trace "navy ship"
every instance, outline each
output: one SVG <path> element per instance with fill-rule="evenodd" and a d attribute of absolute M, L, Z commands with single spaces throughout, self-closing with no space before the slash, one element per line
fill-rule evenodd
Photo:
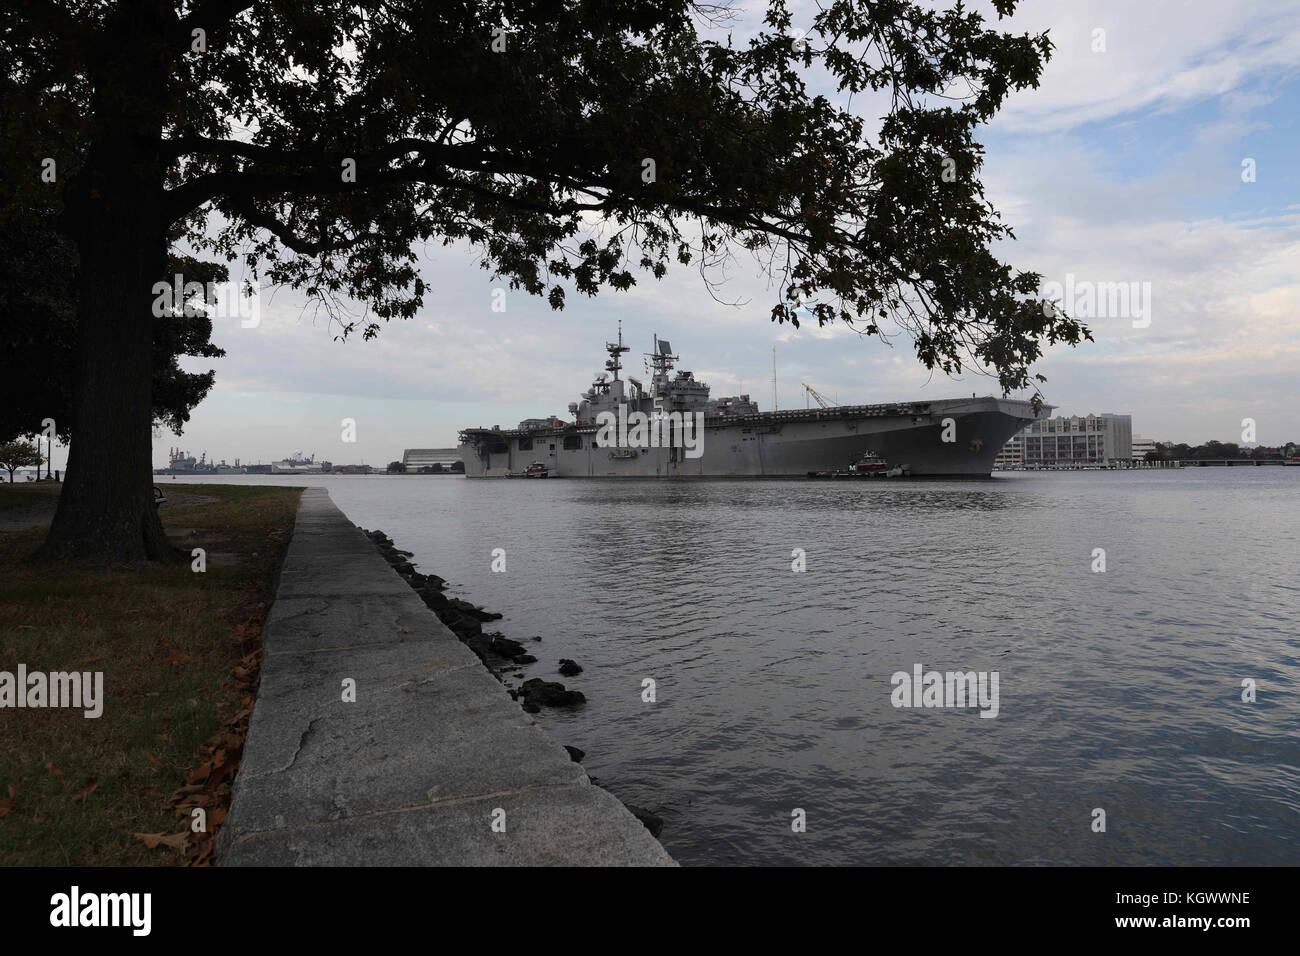
<path fill-rule="evenodd" d="M 653 351 L 647 354 L 650 383 L 622 376 L 624 345 L 620 327 L 618 342 L 606 343 L 606 369 L 569 409 L 572 421 L 551 417 L 521 421 L 517 428 L 473 427 L 460 431 L 460 450 L 467 478 L 514 477 L 541 466 L 549 477 L 631 478 L 796 478 L 848 468 L 869 454 L 917 477 L 990 477 L 997 454 L 1007 440 L 1036 418 L 1049 416 L 1052 406 L 993 396 L 851 406 L 829 405 L 799 410 L 761 411 L 748 395 L 710 398 L 710 387 L 688 371 L 675 369 L 679 359 L 668 342 L 655 337 Z M 625 426 L 639 414 L 644 421 L 665 423 L 660 433 L 672 439 L 659 442 Z"/>

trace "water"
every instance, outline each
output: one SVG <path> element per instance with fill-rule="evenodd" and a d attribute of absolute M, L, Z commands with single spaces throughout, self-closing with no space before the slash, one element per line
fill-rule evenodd
<path fill-rule="evenodd" d="M 542 636 L 526 675 L 560 679 L 590 701 L 576 712 L 544 711 L 537 719 L 560 741 L 584 749 L 586 771 L 619 796 L 665 817 L 662 843 L 682 864 L 1295 864 L 1300 861 L 1300 572 L 1295 556 L 1300 530 L 1300 469 L 1266 468 L 1144 472 L 1025 473 L 984 482 L 711 482 L 473 481 L 448 477 L 250 477 L 223 480 L 324 485 L 352 521 L 388 532 L 422 567 L 452 580 L 455 593 L 506 614 L 498 629 L 516 640 Z M 895 709 L 890 676 L 919 663 L 927 669 L 999 672 L 999 714 L 990 720 L 972 709 Z M 586 670 L 575 679 L 554 676 L 560 657 L 575 658 Z M 493 548 L 506 551 L 506 574 L 489 571 Z M 1257 703 L 1240 699 L 1246 677 L 1257 682 Z M 806 572 L 790 571 L 794 548 L 806 551 Z M 1106 833 L 1092 832 L 1094 807 L 1106 812 Z M 641 700 L 645 678 L 656 681 L 657 703 Z M 791 831 L 795 808 L 806 812 L 807 832 Z M 1105 548 L 1106 572 L 1092 572 L 1095 548 Z"/>

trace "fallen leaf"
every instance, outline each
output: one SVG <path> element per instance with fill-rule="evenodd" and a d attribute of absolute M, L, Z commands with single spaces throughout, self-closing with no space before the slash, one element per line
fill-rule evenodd
<path fill-rule="evenodd" d="M 45 769 L 53 775 L 61 777 L 65 774 L 50 761 L 45 764 Z"/>
<path fill-rule="evenodd" d="M 101 660 L 105 659 L 105 655 L 89 655 L 78 662 L 83 664 Z"/>
<path fill-rule="evenodd" d="M 85 799 L 99 787 L 99 782 L 92 778 L 87 780 L 87 785 L 81 789 L 73 793 L 71 802 L 75 803 Z"/>
<path fill-rule="evenodd" d="M 155 758 L 153 754 L 147 752 L 146 755 L 152 765 L 161 768 L 166 766 L 156 758 Z"/>
<path fill-rule="evenodd" d="M 187 835 L 187 830 L 176 834 L 167 835 L 134 833 L 133 836 L 143 841 L 148 849 L 152 849 L 162 845 L 178 849 L 182 847 Z"/>
<path fill-rule="evenodd" d="M 159 661 L 160 666 L 169 666 L 189 662 L 193 659 L 179 650 L 176 650 L 166 656 Z"/>

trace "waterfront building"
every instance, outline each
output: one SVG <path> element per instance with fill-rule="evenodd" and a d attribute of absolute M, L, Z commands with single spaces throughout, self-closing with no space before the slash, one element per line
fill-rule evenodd
<path fill-rule="evenodd" d="M 450 470 L 454 463 L 462 460 L 463 456 L 457 448 L 414 448 L 405 450 L 402 461 L 408 474 L 419 474 L 423 468 L 431 468 L 436 464 L 441 465 L 443 470 Z"/>
<path fill-rule="evenodd" d="M 1131 416 L 1111 413 L 1077 416 L 1059 416 L 1032 422 L 1009 440 L 999 453 L 996 467 L 1001 470 L 1044 467 L 1104 467 L 1127 464 L 1135 457 Z"/>
<path fill-rule="evenodd" d="M 1132 459 L 1139 461 L 1144 461 L 1148 453 L 1156 451 L 1156 440 L 1134 435 L 1132 442 Z"/>
<path fill-rule="evenodd" d="M 1003 471 L 1020 469 L 1024 467 L 1024 440 L 1023 433 L 1016 433 L 1003 447 L 999 452 L 995 460 L 994 470 Z"/>

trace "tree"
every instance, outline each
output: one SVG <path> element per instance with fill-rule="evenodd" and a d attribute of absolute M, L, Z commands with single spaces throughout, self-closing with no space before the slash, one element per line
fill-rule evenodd
<path fill-rule="evenodd" d="M 44 461 L 44 457 L 38 446 L 24 441 L 0 443 L 0 466 L 9 472 L 9 481 L 13 483 L 15 471 L 19 468 L 39 465 Z"/>
<path fill-rule="evenodd" d="M 406 466 L 402 461 L 393 461 L 388 464 L 386 471 L 391 474 L 395 473 L 399 474 L 403 474 L 407 471 Z"/>
<path fill-rule="evenodd" d="M 66 442 L 72 437 L 74 380 L 77 360 L 76 293 L 76 252 L 58 233 L 49 210 L 10 210 L 0 216 L 0 350 L 6 357 L 6 368 L 0 388 L 0 441 L 37 433 L 46 419 L 53 419 L 59 438 Z M 213 384 L 214 372 L 187 372 L 179 366 L 180 356 L 222 357 L 225 352 L 211 343 L 212 319 L 198 300 L 152 319 L 153 356 L 151 387 L 152 424 L 181 433 L 194 407 L 205 397 Z M 224 281 L 228 274 L 224 265 L 174 255 L 169 258 L 168 272 L 189 276 L 202 283 Z"/>
<path fill-rule="evenodd" d="M 48 3 L 7 6 L 0 16 L 0 58 L 7 64 L 3 105 L 22 119 L 1 155 L 19 195 L 50 192 L 37 173 L 48 158 L 60 168 L 61 229 L 78 250 L 78 365 L 69 477 L 43 553 L 129 560 L 170 554 L 148 497 L 151 323 L 140 318 L 175 240 L 237 259 L 258 279 L 303 290 L 327 310 L 341 334 L 375 335 L 384 321 L 415 315 L 426 291 L 416 267 L 416 246 L 426 241 L 468 245 L 493 274 L 559 309 L 569 290 L 588 295 L 632 287 L 638 270 L 662 278 L 672 262 L 697 266 L 712 280 L 739 253 L 751 253 L 774 278 L 773 321 L 847 322 L 870 336 L 902 328 L 929 369 L 987 368 L 1007 391 L 1027 386 L 1042 344 L 1090 339 L 1087 328 L 1039 300 L 1040 276 L 1001 263 L 989 246 L 1013 235 L 983 195 L 976 127 L 994 116 L 1009 92 L 1036 85 L 1052 46 L 1047 36 L 1000 33 L 963 5 L 937 11 L 910 0 L 826 0 L 800 35 L 784 0 L 770 0 L 760 29 L 742 45 L 722 33 L 727 9 L 675 0 L 402 0 L 300 4 L 233 0 Z M 842 95 L 889 94 L 888 113 L 873 137 L 860 117 L 807 89 L 813 76 L 829 78 Z M 1016 0 L 991 0 L 999 17 L 1013 12 Z"/>

